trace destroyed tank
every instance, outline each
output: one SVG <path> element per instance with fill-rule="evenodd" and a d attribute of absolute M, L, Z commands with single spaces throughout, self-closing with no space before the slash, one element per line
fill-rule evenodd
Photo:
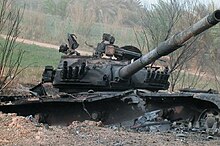
<path fill-rule="evenodd" d="M 101 121 L 105 124 L 118 123 L 136 118 L 146 112 L 158 109 L 162 109 L 164 117 L 172 121 L 180 119 L 190 119 L 193 121 L 204 120 L 207 114 L 212 113 L 215 117 L 219 116 L 220 101 L 219 94 L 202 91 L 201 92 L 189 90 L 174 93 L 160 92 L 169 88 L 169 70 L 167 67 L 163 68 L 147 66 L 157 60 L 161 57 L 167 55 L 180 48 L 191 38 L 196 36 L 215 25 L 220 21 L 220 10 L 216 10 L 211 14 L 205 17 L 187 29 L 174 35 L 166 41 L 160 43 L 156 48 L 144 55 L 143 56 L 139 49 L 133 46 L 127 46 L 119 47 L 114 44 L 115 38 L 109 34 L 103 34 L 102 42 L 98 44 L 92 56 L 83 56 L 75 50 L 79 45 L 74 34 L 68 34 L 68 44 L 61 45 L 59 51 L 65 54 L 61 57 L 61 61 L 56 69 L 51 66 L 46 66 L 43 74 L 42 83 L 41 83 L 29 91 L 35 95 L 26 97 L 22 96 L 10 97 L 1 97 L 1 103 L 0 110 L 7 113 L 14 112 L 24 116 L 33 115 L 38 115 L 40 122 L 45 122 L 51 124 L 70 123 L 74 120 L 90 120 Z M 47 95 L 42 85 L 51 81 L 54 88 L 59 89 L 58 97 L 51 97 Z"/>

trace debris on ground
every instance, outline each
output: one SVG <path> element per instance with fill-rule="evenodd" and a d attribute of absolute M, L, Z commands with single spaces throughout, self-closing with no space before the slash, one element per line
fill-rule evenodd
<path fill-rule="evenodd" d="M 188 132 L 205 133 L 214 136 L 220 136 L 220 120 L 219 115 L 214 115 L 211 113 L 207 113 L 203 118 L 199 118 L 199 120 L 193 123 L 189 120 L 182 120 L 172 121 L 174 122 L 169 121 L 163 117 L 163 111 L 161 110 L 156 110 L 154 111 L 148 112 L 136 119 L 133 126 L 131 126 L 131 129 L 133 129 L 137 131 L 154 132 L 165 132 L 169 131 L 176 132 L 182 131 L 180 132 Z M 185 134 L 181 133 L 177 134 L 177 137 L 185 137 Z M 210 137 L 207 139 L 211 139 Z"/>
<path fill-rule="evenodd" d="M 112 145 L 116 146 L 123 145 L 151 145 L 155 146 L 162 145 L 160 146 L 169 145 L 197 145 L 201 146 L 205 145 L 214 146 L 220 145 L 220 137 L 216 136 L 209 135 L 205 133 L 195 132 L 185 132 L 181 130 L 177 132 L 173 131 L 161 132 L 141 132 L 125 130 L 123 128 L 113 129 L 103 126 L 102 122 L 87 121 L 81 122 L 74 121 L 68 126 L 56 126 L 42 125 L 44 124 L 37 125 L 34 120 L 33 116 L 25 117 L 18 116 L 15 114 L 6 114 L 0 113 L 0 145 L 92 145 Z"/>

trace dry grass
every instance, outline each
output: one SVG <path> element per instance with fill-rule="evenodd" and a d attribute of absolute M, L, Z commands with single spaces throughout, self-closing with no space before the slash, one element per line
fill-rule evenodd
<path fill-rule="evenodd" d="M 41 82 L 43 70 L 44 70 L 44 67 L 30 67 L 28 68 L 21 73 L 23 74 L 21 74 L 17 77 L 16 82 L 20 84 L 39 84 L 37 83 Z"/>

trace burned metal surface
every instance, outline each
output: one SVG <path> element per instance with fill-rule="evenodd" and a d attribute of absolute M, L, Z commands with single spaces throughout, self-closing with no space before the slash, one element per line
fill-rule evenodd
<path fill-rule="evenodd" d="M 186 134 L 191 132 L 192 133 L 208 134 L 207 139 L 211 139 L 210 138 L 214 139 L 214 136 L 220 136 L 220 128 L 219 113 L 219 109 L 217 112 L 216 109 L 210 109 L 202 112 L 195 126 L 190 120 L 185 119 L 173 121 L 167 120 L 167 119 L 163 117 L 163 111 L 161 110 L 157 110 L 145 113 L 144 115 L 136 119 L 133 126 L 131 126 L 131 129 L 136 131 L 159 132 L 172 132 L 176 133 L 177 137 L 182 137 L 182 138 L 186 137 Z"/>
<path fill-rule="evenodd" d="M 43 122 L 52 125 L 69 125 L 72 121 L 76 120 L 80 121 L 89 120 L 101 121 L 105 124 L 109 124 L 113 123 L 118 122 L 139 116 L 143 114 L 143 111 L 136 104 L 140 102 L 134 101 L 133 103 L 133 91 L 129 90 L 131 91 L 119 92 L 90 93 L 66 94 L 62 94 L 58 97 L 54 98 L 46 96 L 37 97 L 35 96 L 29 96 L 25 97 L 21 96 L 9 96 L 1 97 L 1 102 L 0 111 L 7 113 L 16 113 L 23 116 L 34 115 L 40 115 Z M 131 99 L 125 96 L 131 95 Z"/>
<path fill-rule="evenodd" d="M 217 104 L 217 106 L 220 110 L 220 95 L 219 94 L 215 94 L 201 93 L 196 93 L 198 94 L 194 94 L 193 96 L 195 99 L 199 99 L 211 102 L 215 104 L 216 106 Z"/>
<path fill-rule="evenodd" d="M 160 110 L 156 110 L 154 111 L 148 112 L 143 115 L 139 117 L 134 121 L 134 125 L 130 128 L 133 129 L 140 131 L 159 132 L 158 131 L 162 132 L 163 131 L 168 131 L 170 128 L 171 122 L 163 119 L 161 113 L 163 112 Z"/>
<path fill-rule="evenodd" d="M 105 124 L 113 124 L 131 121 L 130 125 L 134 129 L 140 128 L 151 131 L 162 131 L 171 128 L 173 123 L 177 122 L 185 121 L 190 128 L 195 127 L 209 129 L 205 131 L 212 129 L 219 130 L 219 114 L 220 100 L 219 95 L 212 92 L 200 92 L 199 90 L 193 91 L 186 90 L 174 93 L 162 92 L 157 91 L 169 89 L 169 80 L 170 73 L 167 67 L 162 68 L 158 67 L 147 66 L 162 56 L 166 55 L 180 48 L 186 41 L 218 23 L 220 20 L 220 10 L 218 10 L 207 16 L 189 28 L 173 36 L 148 53 L 142 56 L 140 50 L 133 46 L 125 46 L 119 47 L 114 44 L 115 38 L 109 34 L 103 34 L 103 39 L 95 48 L 93 56 L 81 56 L 76 50 L 79 45 L 74 34 L 68 34 L 69 45 L 61 44 L 59 51 L 64 53 L 57 68 L 50 66 L 46 66 L 43 75 L 42 83 L 30 89 L 30 96 L 0 96 L 0 111 L 7 113 L 18 113 L 18 115 L 38 117 L 38 121 L 52 125 L 67 125 L 76 120 L 80 121 L 87 120 L 101 121 Z M 55 96 L 50 96 L 42 85 L 49 82 L 59 91 Z"/>

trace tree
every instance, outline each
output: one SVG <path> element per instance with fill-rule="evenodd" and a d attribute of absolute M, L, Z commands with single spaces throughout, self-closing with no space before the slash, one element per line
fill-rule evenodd
<path fill-rule="evenodd" d="M 120 4 L 120 1 L 118 0 L 111 1 L 107 0 L 89 0 L 86 6 L 87 11 L 92 14 L 96 16 L 96 22 L 100 22 L 104 23 L 113 22 L 115 17 L 117 14 L 118 8 Z"/>
<path fill-rule="evenodd" d="M 118 7 L 118 19 L 116 20 L 120 22 L 120 24 L 130 26 L 139 25 L 140 20 L 138 16 L 143 9 L 143 6 L 140 0 L 123 0 L 125 1 L 120 1 L 120 5 L 118 5 L 119 9 Z"/>
<path fill-rule="evenodd" d="M 11 0 L 0 0 L 0 33 L 2 34 L 6 34 L 5 40 L 1 41 L 0 44 L 0 91 L 1 91 L 9 85 L 22 70 L 23 69 L 20 69 L 22 58 L 24 53 L 25 52 L 20 49 L 16 49 L 17 46 L 15 42 L 20 32 L 20 24 L 22 17 L 23 12 L 19 9 L 15 7 L 14 8 L 13 2 L 15 1 Z"/>
<path fill-rule="evenodd" d="M 66 17 L 66 10 L 68 5 L 70 1 L 71 0 L 61 0 L 63 1 L 59 0 L 45 0 L 44 3 L 44 4 L 43 8 L 46 13 L 53 15 L 57 15 L 63 17 L 61 18 Z"/>
<path fill-rule="evenodd" d="M 147 45 L 147 52 L 159 45 L 159 43 L 168 39 L 172 35 L 183 30 L 188 27 L 199 19 L 203 17 L 200 12 L 196 11 L 197 5 L 197 1 L 190 1 L 186 0 L 181 2 L 175 0 L 171 0 L 165 1 L 159 0 L 158 4 L 152 5 L 151 9 L 146 9 L 142 16 L 142 26 L 143 34 L 145 37 L 145 41 Z M 187 68 L 187 62 L 197 55 L 201 48 L 204 48 L 203 43 L 198 42 L 204 37 L 196 37 L 187 43 L 183 45 L 181 49 L 174 52 L 174 53 L 167 55 L 169 56 L 167 60 L 167 65 L 170 69 L 170 84 L 171 82 L 170 90 L 173 91 L 180 80 L 184 80 L 181 71 Z M 195 66 L 199 68 L 201 66 Z M 193 85 L 195 84 L 190 84 Z"/>

